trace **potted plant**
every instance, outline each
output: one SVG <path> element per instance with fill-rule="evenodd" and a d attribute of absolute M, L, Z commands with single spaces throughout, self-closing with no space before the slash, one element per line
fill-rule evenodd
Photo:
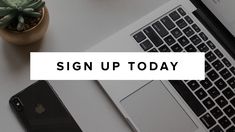
<path fill-rule="evenodd" d="M 45 2 L 41 0 L 0 0 L 0 36 L 6 41 L 13 44 L 20 45 L 24 45 L 31 44 L 43 38 L 48 28 L 49 22 L 49 17 L 48 10 L 45 5 Z"/>

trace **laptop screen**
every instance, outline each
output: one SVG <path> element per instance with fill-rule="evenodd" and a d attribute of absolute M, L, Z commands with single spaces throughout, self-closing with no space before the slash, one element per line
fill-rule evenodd
<path fill-rule="evenodd" d="M 235 0 L 201 0 L 214 14 L 224 25 L 233 35 L 234 37 L 235 35 Z"/>

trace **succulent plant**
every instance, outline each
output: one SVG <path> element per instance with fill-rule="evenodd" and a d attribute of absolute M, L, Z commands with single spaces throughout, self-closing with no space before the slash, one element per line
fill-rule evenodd
<path fill-rule="evenodd" d="M 10 25 L 13 20 L 18 22 L 16 29 L 17 31 L 21 31 L 24 30 L 25 21 L 25 17 L 27 16 L 29 17 L 33 17 L 37 18 L 41 16 L 41 13 L 38 11 L 41 9 L 45 6 L 45 2 L 41 0 L 0 0 L 0 28 L 5 28 Z"/>

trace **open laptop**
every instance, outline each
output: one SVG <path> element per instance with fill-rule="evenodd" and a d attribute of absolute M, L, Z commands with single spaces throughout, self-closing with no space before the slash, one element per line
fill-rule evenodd
<path fill-rule="evenodd" d="M 235 16 L 231 10 L 235 4 L 234 0 L 171 0 L 162 5 L 158 8 L 149 14 L 98 44 L 88 51 L 129 52 L 197 52 L 206 52 L 206 79 L 202 81 L 189 80 L 177 81 L 99 81 L 105 91 L 130 126 L 131 129 L 136 132 L 227 132 L 235 132 L 235 81 L 234 38 Z"/>

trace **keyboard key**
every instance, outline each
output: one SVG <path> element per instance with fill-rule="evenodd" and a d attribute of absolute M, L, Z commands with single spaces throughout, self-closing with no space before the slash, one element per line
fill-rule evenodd
<path fill-rule="evenodd" d="M 208 37 L 202 32 L 198 35 L 200 36 L 202 40 L 207 41 L 208 39 Z"/>
<path fill-rule="evenodd" d="M 163 40 L 169 45 L 170 46 L 176 42 L 174 38 L 170 35 L 168 36 Z"/>
<path fill-rule="evenodd" d="M 231 69 L 230 67 L 230 71 L 235 75 L 235 67 L 232 67 Z"/>
<path fill-rule="evenodd" d="M 215 53 L 212 53 L 211 51 L 209 52 L 205 55 L 207 60 L 210 62 L 214 61 L 216 58 L 217 57 L 213 54 Z"/>
<path fill-rule="evenodd" d="M 168 15 L 172 18 L 173 22 L 174 21 L 178 20 L 181 16 L 177 13 L 179 12 L 174 11 Z"/>
<path fill-rule="evenodd" d="M 144 29 L 144 32 L 154 44 L 157 48 L 158 47 L 163 44 L 163 41 L 161 39 L 155 32 L 151 27 L 146 27 L 148 28 Z"/>
<path fill-rule="evenodd" d="M 210 70 L 212 71 L 208 72 L 208 74 L 207 74 L 210 79 L 210 80 L 214 81 L 219 78 L 219 75 L 217 74 L 215 70 Z"/>
<path fill-rule="evenodd" d="M 162 24 L 158 21 L 152 25 L 153 27 L 161 37 L 164 37 L 169 34 L 169 33 Z"/>
<path fill-rule="evenodd" d="M 210 70 L 212 68 L 208 62 L 206 60 L 205 65 L 205 70 L 206 72 Z"/>
<path fill-rule="evenodd" d="M 224 111 L 228 117 L 233 117 L 231 116 L 235 115 L 235 111 L 233 107 L 229 105 L 229 107 L 228 105 L 225 109 L 224 107 Z"/>
<path fill-rule="evenodd" d="M 206 127 L 207 128 L 209 129 L 210 128 L 216 124 L 216 121 L 213 119 L 209 113 L 206 114 L 200 118 L 200 119 Z"/>
<path fill-rule="evenodd" d="M 220 75 L 226 80 L 232 76 L 232 75 L 229 70 L 225 68 L 225 70 L 224 68 L 221 72 L 220 70 Z"/>
<path fill-rule="evenodd" d="M 183 16 L 187 15 L 186 14 L 186 12 L 181 8 L 180 7 L 177 11 Z"/>
<path fill-rule="evenodd" d="M 204 80 L 200 81 L 200 84 L 206 89 L 210 88 L 212 86 L 212 82 L 207 78 Z"/>
<path fill-rule="evenodd" d="M 232 78 L 228 80 L 228 84 L 234 89 L 235 89 L 235 77 Z"/>
<path fill-rule="evenodd" d="M 224 132 L 218 124 L 217 126 L 216 126 L 209 131 L 211 132 Z"/>
<path fill-rule="evenodd" d="M 212 63 L 212 64 L 217 71 L 221 70 L 224 66 L 220 60 L 216 60 L 216 61 Z"/>
<path fill-rule="evenodd" d="M 165 26 L 168 30 L 170 30 L 174 28 L 175 26 L 175 25 L 172 21 L 168 16 L 165 16 L 165 17 L 161 19 L 161 21 Z"/>
<path fill-rule="evenodd" d="M 183 45 L 183 47 L 186 46 L 188 43 L 189 45 L 189 40 L 184 36 L 179 39 L 178 40 L 182 47 Z"/>
<path fill-rule="evenodd" d="M 177 28 L 175 28 L 175 29 L 171 31 L 172 35 L 176 38 L 179 38 L 182 34 L 182 32 Z"/>
<path fill-rule="evenodd" d="M 191 44 L 186 47 L 185 48 L 186 51 L 189 52 L 196 52 L 198 50 Z"/>
<path fill-rule="evenodd" d="M 175 52 L 182 52 L 183 50 L 183 48 L 178 44 L 176 44 L 172 46 L 171 49 Z"/>
<path fill-rule="evenodd" d="M 203 41 L 197 36 L 199 35 L 194 35 L 194 36 L 190 38 L 191 42 L 195 45 L 197 45 L 201 43 Z"/>
<path fill-rule="evenodd" d="M 220 93 L 217 89 L 216 87 L 212 87 L 212 88 L 208 90 L 208 92 L 212 98 L 215 98 L 219 96 L 220 94 Z"/>
<path fill-rule="evenodd" d="M 235 98 L 234 98 L 230 101 L 231 103 L 235 108 Z"/>
<path fill-rule="evenodd" d="M 217 107 L 216 107 L 211 110 L 211 114 L 217 119 L 223 115 L 223 112 Z"/>
<path fill-rule="evenodd" d="M 158 52 L 156 48 L 152 48 L 149 52 Z"/>
<path fill-rule="evenodd" d="M 144 32 L 140 32 L 138 33 L 133 36 L 134 38 L 138 43 L 141 42 L 146 39 L 146 36 L 142 33 Z"/>
<path fill-rule="evenodd" d="M 231 123 L 228 118 L 224 116 L 225 117 L 222 117 L 219 121 L 220 125 L 225 129 L 231 125 Z"/>
<path fill-rule="evenodd" d="M 219 90 L 222 90 L 227 87 L 227 85 L 224 81 L 223 79 L 220 79 L 216 81 L 215 84 Z"/>
<path fill-rule="evenodd" d="M 235 97 L 235 95 L 233 91 L 229 88 L 226 89 L 222 92 L 227 99 L 232 99 L 230 98 Z"/>
<path fill-rule="evenodd" d="M 170 49 L 165 45 L 164 45 L 158 49 L 160 50 L 158 51 L 163 52 L 170 52 Z"/>
<path fill-rule="evenodd" d="M 234 124 L 235 124 L 235 117 L 234 117 L 231 119 Z"/>
<path fill-rule="evenodd" d="M 217 47 L 210 41 L 208 41 L 207 44 L 211 49 L 215 49 Z"/>
<path fill-rule="evenodd" d="M 222 96 L 221 96 L 215 100 L 218 105 L 222 108 L 228 104 L 227 100 Z"/>
<path fill-rule="evenodd" d="M 140 45 L 144 51 L 146 51 L 152 48 L 153 46 L 149 40 L 147 40 L 142 43 Z"/>
<path fill-rule="evenodd" d="M 183 30 L 183 31 L 187 37 L 191 37 L 195 32 L 191 29 L 193 28 L 188 27 Z"/>
<path fill-rule="evenodd" d="M 200 32 L 202 30 L 195 24 L 192 25 L 193 29 L 197 32 Z"/>
<path fill-rule="evenodd" d="M 222 58 L 224 55 L 220 52 L 221 51 L 217 49 L 213 52 L 220 58 Z"/>
<path fill-rule="evenodd" d="M 232 65 L 227 58 L 223 58 L 225 59 L 222 59 L 222 62 L 228 67 L 230 67 Z"/>
<path fill-rule="evenodd" d="M 185 19 L 189 24 L 192 24 L 193 22 L 193 20 L 188 16 L 186 16 Z"/>
<path fill-rule="evenodd" d="M 235 126 L 233 126 L 229 128 L 226 132 L 235 132 Z"/>
<path fill-rule="evenodd" d="M 200 100 L 205 99 L 203 98 L 207 97 L 207 93 L 201 88 L 202 89 L 197 90 L 195 93 Z"/>
<path fill-rule="evenodd" d="M 212 99 L 208 97 L 209 98 L 206 98 L 203 102 L 203 103 L 207 109 L 211 109 L 214 105 L 215 107 L 215 104 Z"/>
<path fill-rule="evenodd" d="M 192 89 L 190 90 L 194 90 L 193 91 L 200 87 L 199 83 L 197 81 L 193 80 L 191 81 L 190 81 L 186 84 Z"/>
<path fill-rule="evenodd" d="M 201 116 L 202 114 L 206 112 L 206 110 L 203 106 L 193 94 L 184 83 L 183 81 L 170 81 L 170 82 L 172 85 L 174 87 L 184 100 L 189 106 L 192 110 L 197 116 Z"/>
<path fill-rule="evenodd" d="M 185 19 L 181 19 L 176 22 L 176 23 L 180 29 L 182 29 L 188 25 L 184 20 Z"/>
<path fill-rule="evenodd" d="M 208 50 L 209 51 L 208 45 L 207 47 L 205 43 L 203 43 L 201 44 L 196 48 L 198 48 L 200 52 L 205 52 L 205 54 Z"/>

